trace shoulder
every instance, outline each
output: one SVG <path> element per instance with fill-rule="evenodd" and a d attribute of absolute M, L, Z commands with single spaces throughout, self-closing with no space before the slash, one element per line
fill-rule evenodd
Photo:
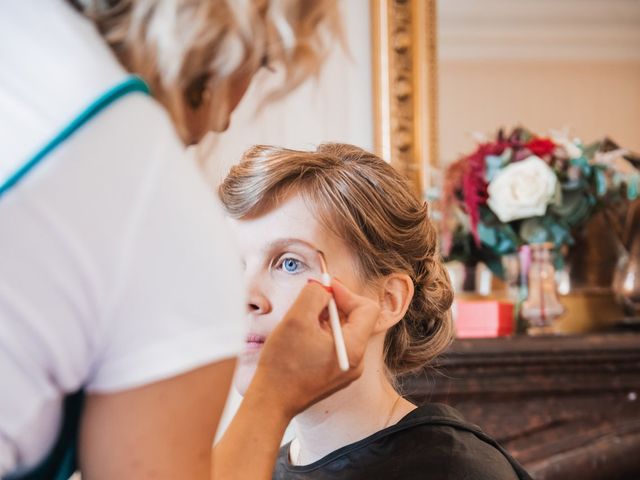
<path fill-rule="evenodd" d="M 398 431 L 394 436 L 397 451 L 402 455 L 409 457 L 405 463 L 410 470 L 433 472 L 436 479 L 463 478 L 481 478 L 501 480 L 522 479 L 516 470 L 519 466 L 511 464 L 516 461 L 508 457 L 508 453 L 502 451 L 496 442 L 485 434 L 476 426 L 465 422 L 463 417 L 454 409 L 444 405 L 432 404 L 416 410 L 401 422 L 408 427 Z"/>
<path fill-rule="evenodd" d="M 152 99 L 141 94 L 131 94 L 105 109 L 65 142 L 0 202 L 0 223 L 12 224 L 12 230 L 0 238 L 0 250 L 9 253 L 11 264 L 0 258 L 0 278 L 11 278 L 18 291 L 29 292 L 23 321 L 18 321 L 17 331 L 36 321 L 51 352 L 63 352 L 50 361 L 42 348 L 42 369 L 65 381 L 60 390 L 71 391 L 82 385 L 93 391 L 116 391 L 160 380 L 236 354 L 241 346 L 243 328 L 242 279 L 240 265 L 220 208 L 193 161 L 187 155 L 165 110 Z M 5 301 L 0 290 L 0 305 Z"/>
<path fill-rule="evenodd" d="M 287 456 L 288 444 L 280 450 L 273 479 L 376 478 L 401 478 L 406 480 L 421 479 L 428 475 L 429 480 L 474 479 L 509 480 L 530 480 L 529 476 L 506 452 L 502 451 L 497 443 L 481 432 L 479 428 L 466 422 L 458 412 L 445 405 L 432 404 L 419 408 L 410 413 L 397 424 L 360 441 L 337 450 L 320 460 L 310 465 L 299 467 L 289 465 Z"/>

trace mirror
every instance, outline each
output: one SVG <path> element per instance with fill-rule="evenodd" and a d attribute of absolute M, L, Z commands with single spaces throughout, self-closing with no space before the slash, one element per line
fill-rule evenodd
<path fill-rule="evenodd" d="M 608 135 L 619 144 L 633 151 L 640 151 L 640 32 L 640 2 L 634 0 L 486 0 L 371 0 L 373 49 L 375 129 L 377 151 L 408 176 L 421 194 L 429 183 L 431 167 L 444 165 L 473 150 L 475 133 L 491 135 L 501 127 L 509 128 L 522 125 L 540 134 L 565 128 L 588 143 Z"/>

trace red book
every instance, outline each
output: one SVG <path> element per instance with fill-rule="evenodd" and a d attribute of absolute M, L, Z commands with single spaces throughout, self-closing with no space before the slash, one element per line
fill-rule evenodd
<path fill-rule="evenodd" d="M 457 338 L 469 338 L 488 337 L 507 336 L 512 334 L 514 330 L 514 307 L 513 303 L 495 300 L 469 300 L 459 299 L 455 301 L 454 310 L 454 321 Z"/>

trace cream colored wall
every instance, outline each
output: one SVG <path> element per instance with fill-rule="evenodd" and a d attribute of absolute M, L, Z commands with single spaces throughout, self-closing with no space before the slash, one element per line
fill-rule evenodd
<path fill-rule="evenodd" d="M 473 147 L 472 132 L 491 133 L 501 126 L 509 127 L 520 124 L 542 133 L 550 129 L 570 128 L 572 133 L 586 141 L 596 140 L 607 134 L 626 147 L 640 151 L 640 0 L 438 0 L 438 35 L 440 94 L 440 159 L 447 163 Z"/>
<path fill-rule="evenodd" d="M 445 162 L 453 160 L 462 152 L 469 152 L 475 143 L 470 135 L 474 132 L 491 132 L 502 125 L 508 127 L 520 124 L 540 133 L 553 129 L 570 128 L 572 133 L 586 141 L 596 140 L 607 134 L 623 146 L 640 152 L 640 61 L 586 61 L 494 60 L 479 61 L 459 60 L 443 60 L 440 64 L 440 157 Z"/>

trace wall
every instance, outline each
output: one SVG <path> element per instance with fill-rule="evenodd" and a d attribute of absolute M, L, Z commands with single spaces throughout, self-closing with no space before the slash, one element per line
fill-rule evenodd
<path fill-rule="evenodd" d="M 267 106 L 260 112 L 256 111 L 261 98 L 262 81 L 269 83 L 269 78 L 257 79 L 233 116 L 231 127 L 228 131 L 211 139 L 215 144 L 212 157 L 207 163 L 207 172 L 213 184 L 223 177 L 230 166 L 239 160 L 241 153 L 251 145 L 264 143 L 296 148 L 310 148 L 324 141 L 336 141 L 356 144 L 366 149 L 373 149 L 370 28 L 368 0 L 344 0 L 340 1 L 348 52 L 336 47 L 317 79 L 311 79 L 282 101 Z M 265 71 L 263 77 L 269 77 L 269 72 Z"/>
<path fill-rule="evenodd" d="M 483 62 L 447 61 L 441 64 L 441 107 L 440 118 L 441 158 L 445 161 L 452 160 L 461 152 L 469 151 L 473 144 L 471 132 L 490 132 L 500 126 L 523 125 L 541 133 L 552 129 L 561 129 L 565 127 L 585 141 L 597 140 L 606 133 L 623 146 L 640 152 L 640 62 L 603 62 L 506 61 L 492 60 Z"/>
<path fill-rule="evenodd" d="M 491 133 L 501 126 L 523 125 L 541 133 L 554 129 L 570 128 L 571 133 L 587 141 L 596 140 L 607 134 L 623 146 L 640 152 L 640 1 L 635 0 L 495 0 L 439 0 L 440 154 L 442 161 L 449 162 L 473 147 L 472 132 Z"/>

